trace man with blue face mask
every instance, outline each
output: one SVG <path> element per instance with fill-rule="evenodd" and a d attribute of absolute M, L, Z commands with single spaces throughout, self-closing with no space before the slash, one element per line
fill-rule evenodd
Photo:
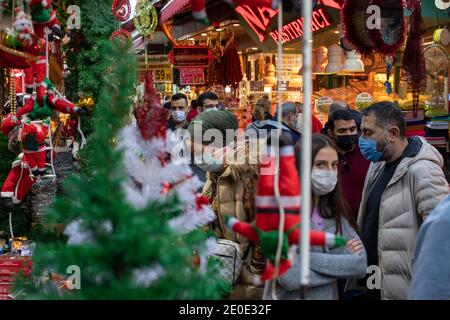
<path fill-rule="evenodd" d="M 358 219 L 358 224 L 361 231 L 361 237 L 367 252 L 368 266 L 378 266 L 381 273 L 376 274 L 380 279 L 380 287 L 368 291 L 368 297 L 375 299 L 406 299 L 411 273 L 411 263 L 416 235 L 421 223 L 441 200 L 450 193 L 442 168 L 444 164 L 442 157 L 437 150 L 420 137 L 405 138 L 406 124 L 400 109 L 390 102 L 383 102 L 372 105 L 363 111 L 362 132 L 359 142 L 360 151 L 366 159 L 372 162 L 366 177 Z M 372 284 L 370 277 L 366 284 Z"/>

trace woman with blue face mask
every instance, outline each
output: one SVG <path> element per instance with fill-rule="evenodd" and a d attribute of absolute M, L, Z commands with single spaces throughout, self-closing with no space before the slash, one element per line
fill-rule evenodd
<path fill-rule="evenodd" d="M 338 154 L 334 143 L 324 135 L 314 134 L 312 138 L 312 167 L 311 176 L 312 198 L 311 229 L 333 233 L 341 235 L 348 240 L 346 247 L 327 249 L 320 247 L 311 247 L 310 268 L 310 284 L 307 298 L 317 300 L 331 300 L 338 299 L 337 283 L 339 279 L 361 278 L 365 276 L 367 265 L 365 250 L 354 226 L 349 222 L 347 205 L 343 199 L 338 179 Z M 300 257 L 297 256 L 293 265 L 289 271 L 277 281 L 277 298 L 282 299 L 300 299 Z M 270 299 L 271 293 L 271 283 L 265 287 L 264 297 Z M 301 154 L 301 146 L 299 141 L 296 146 L 296 156 Z"/>

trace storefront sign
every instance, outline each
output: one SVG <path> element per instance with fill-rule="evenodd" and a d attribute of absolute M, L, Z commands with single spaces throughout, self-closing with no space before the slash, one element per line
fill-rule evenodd
<path fill-rule="evenodd" d="M 181 68 L 180 71 L 180 85 L 200 85 L 205 84 L 205 79 L 204 68 Z"/>
<path fill-rule="evenodd" d="M 182 47 L 174 47 L 172 53 L 172 61 L 175 67 L 204 67 L 208 66 L 209 62 L 209 51 L 207 47 L 199 46 L 184 46 Z"/>
<path fill-rule="evenodd" d="M 303 17 L 284 25 L 282 29 L 281 36 L 277 30 L 270 32 L 270 35 L 274 40 L 277 44 L 280 40 L 283 44 L 302 37 L 303 35 L 304 24 L 303 23 Z M 312 12 L 312 18 L 311 31 L 314 32 L 329 27 L 332 23 L 332 21 L 328 14 L 321 8 Z"/>
<path fill-rule="evenodd" d="M 304 28 L 303 17 L 295 20 L 283 26 L 281 36 L 277 30 L 269 30 L 273 18 L 278 14 L 278 10 L 275 10 L 269 7 L 261 7 L 253 8 L 247 5 L 242 5 L 235 8 L 238 14 L 242 16 L 257 35 L 261 43 L 267 41 L 267 36 L 270 35 L 277 44 L 280 40 L 283 44 L 302 37 Z M 312 11 L 312 17 L 311 30 L 314 32 L 324 29 L 332 25 L 333 21 L 323 7 Z M 322 4 L 335 8 L 338 4 L 331 0 L 322 0 Z"/>
<path fill-rule="evenodd" d="M 170 68 L 166 69 L 157 69 L 153 71 L 153 77 L 155 82 L 167 82 L 172 83 L 173 81 L 172 73 L 172 69 Z"/>
<path fill-rule="evenodd" d="M 168 69 L 172 67 L 170 62 L 169 59 L 168 55 L 148 55 L 146 61 L 147 59 L 147 70 L 153 70 Z"/>

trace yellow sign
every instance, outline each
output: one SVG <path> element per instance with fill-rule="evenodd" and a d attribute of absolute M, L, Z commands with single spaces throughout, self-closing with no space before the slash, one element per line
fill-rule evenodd
<path fill-rule="evenodd" d="M 147 70 L 156 70 L 165 69 L 169 69 L 173 66 L 169 63 L 165 64 L 147 64 Z"/>
<path fill-rule="evenodd" d="M 158 69 L 153 71 L 154 79 L 155 82 L 167 82 L 171 83 L 173 82 L 172 77 L 172 69 L 169 69 L 165 68 L 163 69 Z"/>

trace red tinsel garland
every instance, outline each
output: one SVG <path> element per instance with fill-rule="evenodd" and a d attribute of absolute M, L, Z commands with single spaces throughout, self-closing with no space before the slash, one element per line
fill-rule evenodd
<path fill-rule="evenodd" d="M 398 0 L 403 8 L 402 15 L 402 29 L 401 34 L 399 38 L 395 43 L 391 45 L 384 42 L 380 30 L 376 29 L 369 30 L 369 38 L 373 41 L 374 45 L 374 49 L 378 52 L 384 55 L 392 55 L 396 53 L 403 45 L 406 38 L 405 32 L 406 30 L 406 23 L 404 13 L 404 9 L 406 6 L 405 0 Z M 371 5 L 377 5 L 382 7 L 384 0 L 372 0 Z"/>
<path fill-rule="evenodd" d="M 374 45 L 368 45 L 356 36 L 353 20 L 353 13 L 360 8 L 357 4 L 361 4 L 361 0 L 346 0 L 341 11 L 341 20 L 344 24 L 345 37 L 357 50 L 360 53 L 364 56 L 371 54 L 374 50 L 384 55 L 391 55 L 398 51 L 405 41 L 405 34 L 406 24 L 403 13 L 402 20 L 402 32 L 397 42 L 392 45 L 386 44 L 383 40 L 380 30 L 376 29 L 368 30 L 364 22 L 362 27 L 366 28 L 366 33 L 369 39 Z M 384 0 L 372 0 L 365 8 L 369 5 L 377 5 L 382 8 Z M 405 0 L 399 0 L 404 9 L 405 5 Z"/>
<path fill-rule="evenodd" d="M 355 30 L 353 26 L 353 15 L 356 8 L 356 4 L 362 0 L 346 0 L 341 11 L 341 20 L 344 25 L 344 29 L 345 37 L 352 45 L 360 53 L 364 56 L 366 56 L 373 52 L 373 46 L 369 46 L 362 42 L 355 34 Z"/>

